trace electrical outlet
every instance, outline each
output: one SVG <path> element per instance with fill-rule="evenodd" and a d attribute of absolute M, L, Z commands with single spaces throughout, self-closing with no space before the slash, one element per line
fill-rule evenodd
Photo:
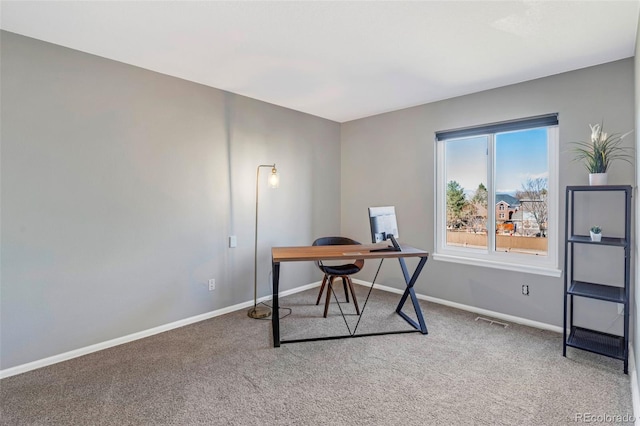
<path fill-rule="evenodd" d="M 230 248 L 234 248 L 237 247 L 237 237 L 234 235 L 229 237 L 229 246 Z"/>
<path fill-rule="evenodd" d="M 209 291 L 211 291 L 215 290 L 215 279 L 209 279 L 208 283 L 209 289 Z"/>
<path fill-rule="evenodd" d="M 529 293 L 529 286 L 525 284 L 523 285 L 522 286 L 522 293 L 523 295 L 527 295 L 528 297 Z"/>

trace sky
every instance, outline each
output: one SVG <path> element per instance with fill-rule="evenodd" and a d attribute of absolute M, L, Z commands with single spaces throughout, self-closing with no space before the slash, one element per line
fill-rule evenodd
<path fill-rule="evenodd" d="M 496 173 L 496 193 L 508 193 L 513 195 L 529 178 L 548 177 L 547 140 L 547 128 L 534 129 L 496 134 L 495 151 Z M 481 182 L 488 187 L 487 166 L 487 136 L 479 136 L 447 142 L 446 147 L 446 182 L 453 180 L 457 181 L 468 194 L 473 193 Z"/>

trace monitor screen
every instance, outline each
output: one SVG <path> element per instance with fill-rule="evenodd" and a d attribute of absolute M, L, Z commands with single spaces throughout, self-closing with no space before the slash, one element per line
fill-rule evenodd
<path fill-rule="evenodd" d="M 393 236 L 397 239 L 399 238 L 398 229 L 394 206 L 387 206 L 383 207 L 369 207 L 369 214 L 372 242 L 375 243 L 382 242 Z"/>

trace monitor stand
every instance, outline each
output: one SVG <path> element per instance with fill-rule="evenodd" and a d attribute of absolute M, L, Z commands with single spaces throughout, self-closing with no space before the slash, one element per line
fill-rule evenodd
<path fill-rule="evenodd" d="M 393 245 L 385 248 L 369 250 L 372 252 L 396 251 L 401 251 L 401 248 L 399 244 L 393 235 L 389 235 L 388 237 L 391 241 Z"/>

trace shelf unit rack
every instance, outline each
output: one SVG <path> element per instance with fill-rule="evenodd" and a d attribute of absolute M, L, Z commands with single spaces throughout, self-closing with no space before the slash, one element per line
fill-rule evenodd
<path fill-rule="evenodd" d="M 565 273 L 564 302 L 563 354 L 566 358 L 566 350 L 567 346 L 622 360 L 624 364 L 624 373 L 628 374 L 629 318 L 630 276 L 631 204 L 632 187 L 627 185 L 606 185 L 602 186 L 567 186 L 566 191 L 565 240 L 565 252 L 564 269 Z M 590 236 L 575 234 L 574 226 L 575 216 L 575 193 L 580 192 L 611 192 L 624 192 L 625 207 L 624 214 L 624 238 L 604 237 L 598 242 L 591 241 Z M 624 253 L 624 287 L 574 280 L 574 246 L 578 244 L 588 244 L 602 246 L 612 246 L 622 248 Z M 582 297 L 623 304 L 624 308 L 624 328 L 623 337 L 574 325 L 574 297 Z"/>

